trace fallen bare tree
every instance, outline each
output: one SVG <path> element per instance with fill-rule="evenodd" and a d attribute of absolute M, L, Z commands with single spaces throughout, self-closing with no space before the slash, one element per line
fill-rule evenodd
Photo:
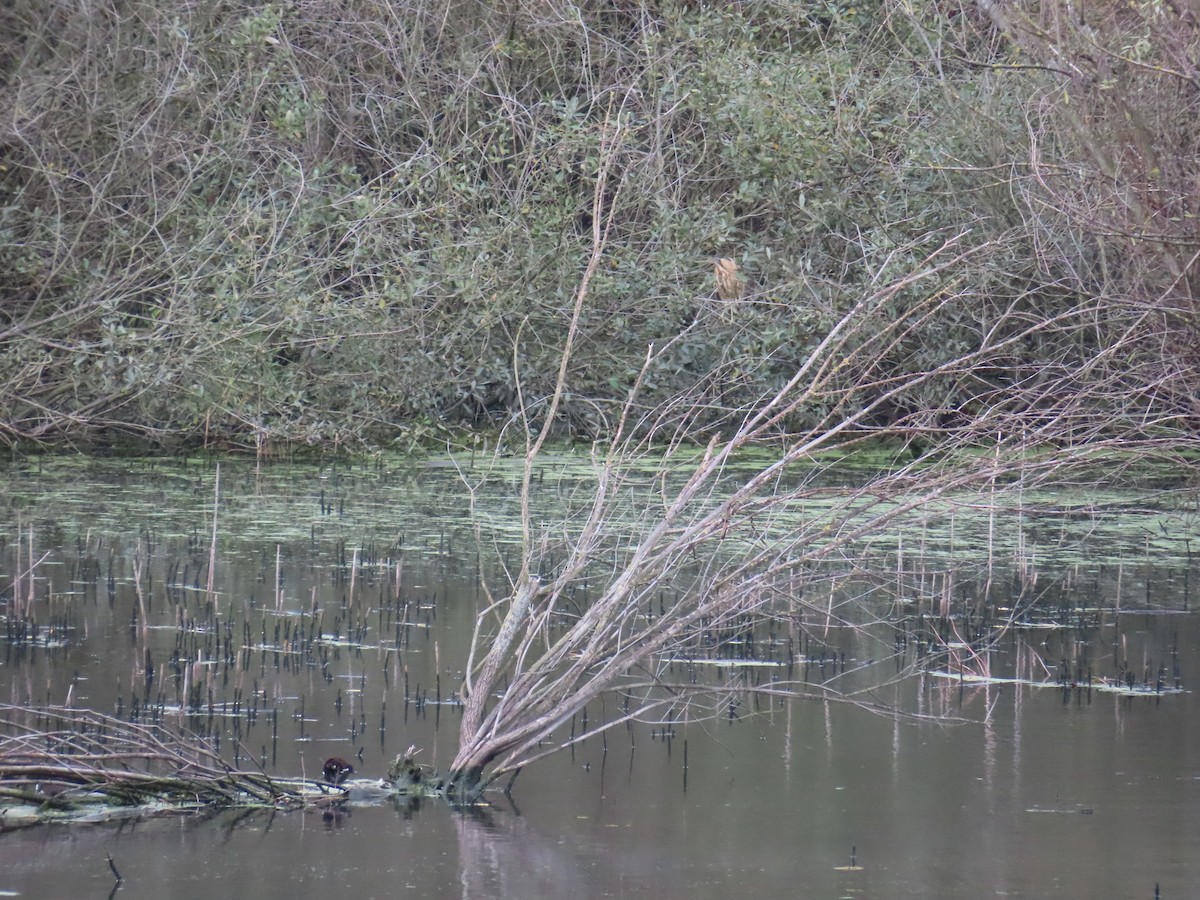
<path fill-rule="evenodd" d="M 1102 295 L 1047 302 L 1048 287 L 982 298 L 971 283 L 976 256 L 1012 252 L 999 242 L 965 247 L 962 234 L 933 235 L 888 253 L 870 281 L 877 287 L 841 314 L 787 381 L 748 409 L 721 408 L 721 391 L 748 361 L 732 358 L 671 403 L 643 409 L 638 389 L 677 347 L 649 347 L 641 372 L 590 455 L 595 479 L 582 503 L 562 520 L 546 523 L 535 512 L 539 460 L 553 431 L 592 277 L 602 260 L 620 189 L 607 166 L 596 183 L 592 253 L 578 285 L 554 392 L 540 404 L 526 403 L 514 427 L 526 436 L 522 489 L 523 552 L 508 588 L 480 613 L 466 676 L 460 748 L 447 781 L 454 798 L 469 801 L 495 780 L 546 754 L 631 719 L 667 722 L 710 715 L 734 692 L 829 696 L 874 706 L 870 693 L 839 692 L 783 677 L 702 685 L 672 675 L 672 664 L 765 621 L 796 637 L 808 612 L 834 613 L 807 598 L 824 594 L 883 529 L 945 516 L 956 507 L 986 508 L 993 517 L 1019 508 L 1026 492 L 1086 477 L 1111 483 L 1121 468 L 1164 458 L 1180 462 L 1180 451 L 1194 444 L 1176 412 L 1158 402 L 1164 375 L 1144 351 L 1165 335 L 1167 317 L 1154 307 Z M 975 317 L 975 339 L 925 370 L 897 364 L 913 337 L 930 334 L 940 317 Z M 829 457 L 883 441 L 896 456 L 856 486 L 831 489 Z M 620 714 L 576 731 L 576 716 L 613 691 L 621 694 Z M 1031 343 L 1060 347 L 1057 361 L 1031 371 L 1020 369 L 1021 349 Z M 736 312 L 750 329 L 769 298 L 749 295 Z M 866 606 L 835 612 L 843 624 L 863 627 L 873 615 Z M 738 465 L 740 453 L 765 446 L 773 457 L 757 466 Z M 817 426 L 794 431 L 791 422 L 811 420 L 818 409 Z M 578 600 L 580 585 L 597 586 L 588 600 Z"/>

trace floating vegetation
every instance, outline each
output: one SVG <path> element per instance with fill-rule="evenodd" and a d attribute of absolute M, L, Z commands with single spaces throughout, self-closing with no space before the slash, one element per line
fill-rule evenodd
<path fill-rule="evenodd" d="M 25 647 L 51 650 L 64 649 L 72 644 L 71 634 L 75 628 L 65 622 L 57 621 L 42 625 L 30 620 L 18 620 L 7 617 L 0 617 L 4 621 L 3 639 L 7 644 L 18 647 Z"/>
<path fill-rule="evenodd" d="M 954 680 L 964 684 L 979 685 L 1016 685 L 1038 688 L 1055 688 L 1069 692 L 1075 690 L 1131 696 L 1156 696 L 1189 693 L 1178 682 L 1170 683 L 1162 679 L 1137 681 L 1131 677 L 1124 680 L 1101 678 L 1092 678 L 1082 682 L 1076 681 L 1052 680 L 1042 681 L 1024 678 L 991 676 L 942 670 L 932 670 L 927 673 L 934 677 Z"/>
<path fill-rule="evenodd" d="M 788 662 L 779 660 L 761 659 L 712 659 L 681 657 L 674 657 L 669 662 L 685 664 L 691 666 L 708 666 L 718 668 L 778 668 L 787 666 Z"/>

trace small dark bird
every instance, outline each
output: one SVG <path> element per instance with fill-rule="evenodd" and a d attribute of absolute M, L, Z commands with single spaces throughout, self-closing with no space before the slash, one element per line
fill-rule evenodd
<path fill-rule="evenodd" d="M 352 765 L 344 759 L 340 757 L 330 757 L 324 763 L 322 770 L 323 777 L 328 782 L 334 785 L 339 785 L 343 783 L 347 777 L 355 771 Z"/>

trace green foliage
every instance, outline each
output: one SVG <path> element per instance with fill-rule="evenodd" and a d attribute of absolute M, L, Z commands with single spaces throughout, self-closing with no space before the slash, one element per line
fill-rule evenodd
<path fill-rule="evenodd" d="M 986 22 L 882 0 L 790 4 L 425 2 L 341 5 L 322 0 L 227 5 L 131 2 L 120 16 L 55 1 L 14 0 L 0 18 L 0 61 L 0 383 L 7 440 L 102 440 L 116 432 L 160 442 L 406 443 L 455 426 L 502 426 L 525 400 L 534 417 L 555 376 L 565 320 L 600 215 L 609 237 L 571 369 L 563 427 L 582 434 L 601 434 L 638 373 L 647 348 L 686 334 L 645 376 L 643 401 L 650 405 L 710 382 L 697 424 L 716 425 L 787 379 L 834 321 L 882 279 L 901 275 L 949 237 L 969 232 L 963 247 L 989 247 L 938 289 L 964 292 L 845 377 L 896 380 L 975 346 L 993 308 L 1052 297 L 1068 308 L 1088 286 L 1062 282 L 1034 241 L 1071 243 L 1067 229 L 1047 230 L 995 166 L 1025 142 L 1024 86 L 983 66 L 948 71 L 955 54 L 1004 57 Z M 733 255 L 749 277 L 749 297 L 730 310 L 714 302 L 710 258 Z M 928 384 L 910 405 L 943 410 L 1004 383 L 989 375 L 986 384 Z M 919 314 L 931 295 L 925 285 L 898 293 L 877 314 L 888 321 Z M 592 208 L 596 174 L 606 162 L 613 173 L 600 210 Z M 1131 56 L 1153 52 L 1153 35 L 1129 33 Z M 1022 364 L 1064 355 L 1061 347 L 1031 346 Z"/>

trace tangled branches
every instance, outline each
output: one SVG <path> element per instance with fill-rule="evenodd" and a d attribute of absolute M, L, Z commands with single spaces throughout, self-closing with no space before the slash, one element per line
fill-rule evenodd
<path fill-rule="evenodd" d="M 274 780 L 261 773 L 233 770 L 209 747 L 159 726 L 130 723 L 97 712 L 61 707 L 31 708 L 4 705 L 0 711 L 0 829 L 52 820 L 92 820 L 166 812 L 196 812 L 238 808 L 292 809 L 338 802 L 345 796 L 342 789 L 313 782 Z"/>

